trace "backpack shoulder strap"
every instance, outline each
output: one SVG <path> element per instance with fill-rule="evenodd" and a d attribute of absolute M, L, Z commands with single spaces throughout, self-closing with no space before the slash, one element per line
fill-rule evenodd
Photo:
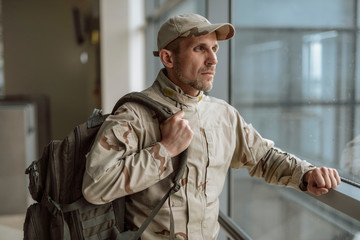
<path fill-rule="evenodd" d="M 118 100 L 113 109 L 111 114 L 115 114 L 115 111 L 122 105 L 127 102 L 135 102 L 143 105 L 151 109 L 157 113 L 159 117 L 161 122 L 165 120 L 173 115 L 172 111 L 166 106 L 156 101 L 142 93 L 138 92 L 133 92 L 127 94 Z"/>
<path fill-rule="evenodd" d="M 156 215 L 161 208 L 165 202 L 169 197 L 180 189 L 181 185 L 180 181 L 185 171 L 187 160 L 187 149 L 180 154 L 179 159 L 180 163 L 178 168 L 173 179 L 173 185 L 163 197 L 140 227 L 136 232 L 130 231 L 125 232 L 120 234 L 122 238 L 126 236 L 126 239 L 138 239 Z M 156 112 L 159 117 L 160 123 L 173 115 L 172 111 L 164 105 L 139 92 L 133 92 L 128 94 L 127 94 L 117 101 L 113 109 L 111 114 L 114 114 L 117 109 L 122 105 L 127 102 L 135 102 L 143 105 L 147 107 Z M 174 222 L 171 210 L 170 231 L 170 239 L 174 239 Z M 115 239 L 120 239 L 119 237 Z"/>

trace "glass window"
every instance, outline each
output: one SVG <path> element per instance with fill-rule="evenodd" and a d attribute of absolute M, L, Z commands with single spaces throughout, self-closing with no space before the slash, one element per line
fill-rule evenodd
<path fill-rule="evenodd" d="M 264 21 L 272 14 L 278 18 L 284 14 L 282 22 L 286 23 L 291 19 L 287 14 L 296 6 L 297 11 L 305 12 L 309 9 L 307 3 L 295 1 L 276 1 L 271 1 L 282 6 L 275 11 L 267 10 L 265 1 L 244 1 L 235 1 L 233 13 L 237 30 L 237 34 L 233 42 L 233 64 L 234 62 L 232 89 L 232 102 L 247 120 L 254 123 L 263 136 L 275 140 L 278 147 L 285 149 L 305 159 L 309 159 L 316 163 L 337 168 L 341 171 L 341 155 L 345 145 L 359 135 L 360 122 L 356 120 L 360 91 L 358 68 L 357 50 L 358 37 L 356 28 L 349 29 L 325 28 L 335 25 L 329 19 L 329 25 L 320 30 L 318 26 L 302 28 L 300 19 L 304 19 L 304 25 L 311 19 L 316 23 L 319 15 L 332 18 L 334 14 L 333 7 L 328 6 L 328 0 L 325 9 L 318 7 L 320 0 L 314 2 L 312 13 L 317 9 L 321 14 L 313 15 L 304 14 L 296 17 L 297 24 L 290 23 L 288 27 L 279 26 L 274 22 L 274 26 L 260 27 L 242 27 L 242 18 L 236 18 L 242 12 L 237 9 L 244 9 L 250 5 L 255 12 L 251 18 L 256 18 L 258 23 Z M 354 1 L 330 1 L 332 5 L 337 5 L 336 18 L 344 20 L 344 27 L 349 13 L 349 7 L 353 8 Z M 354 175 L 350 177 L 356 180 L 360 176 Z M 269 123 L 274 127 L 268 130 Z"/>
<path fill-rule="evenodd" d="M 234 3 L 233 14 L 234 22 L 241 27 L 278 27 L 290 28 L 308 27 L 312 28 L 321 27 L 327 27 L 348 28 L 353 26 L 354 22 L 354 18 L 355 4 L 354 0 L 349 0 L 345 3 L 341 0 L 302 0 L 300 4 L 298 0 L 270 0 L 235 0 Z"/>
<path fill-rule="evenodd" d="M 234 63 L 236 67 L 234 71 L 232 102 L 244 117 L 258 128 L 264 137 L 275 140 L 278 147 L 285 149 L 301 157 L 322 165 L 326 165 L 337 168 L 341 165 L 340 156 L 346 142 L 352 139 L 355 134 L 349 127 L 349 123 L 354 121 L 354 111 L 352 98 L 354 73 L 354 53 L 350 46 L 354 46 L 354 36 L 348 31 L 317 31 L 303 30 L 293 31 L 277 29 L 249 30 L 238 29 L 238 33 L 234 42 Z M 268 128 L 270 123 L 273 128 Z"/>
<path fill-rule="evenodd" d="M 342 175 L 360 183 L 360 96 L 358 47 L 359 43 L 358 28 L 354 20 L 357 15 L 354 1 L 328 0 L 307 0 L 303 1 L 291 0 L 233 0 L 232 17 L 237 33 L 232 43 L 232 76 L 231 101 L 248 123 L 252 123 L 262 136 L 275 141 L 275 146 L 317 165 L 337 168 Z M 246 178 L 247 172 L 242 171 L 232 171 L 232 217 L 255 239 L 292 239 L 294 235 L 299 239 L 352 239 L 355 234 L 360 231 L 360 223 L 344 216 L 334 210 L 320 204 L 303 193 L 266 185 L 260 180 Z M 303 229 L 310 228 L 310 232 Z"/>

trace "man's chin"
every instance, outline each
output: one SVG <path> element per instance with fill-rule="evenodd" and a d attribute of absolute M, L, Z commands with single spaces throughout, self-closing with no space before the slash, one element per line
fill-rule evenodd
<path fill-rule="evenodd" d="M 213 87 L 212 81 L 211 83 L 209 83 L 206 87 L 205 85 L 202 91 L 206 92 L 210 92 Z"/>

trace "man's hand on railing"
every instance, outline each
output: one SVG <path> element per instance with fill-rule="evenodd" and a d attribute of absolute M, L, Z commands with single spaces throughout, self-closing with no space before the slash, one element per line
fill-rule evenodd
<path fill-rule="evenodd" d="M 341 182 L 339 175 L 336 169 L 331 168 L 321 167 L 322 168 L 317 168 L 306 173 L 303 178 L 305 185 L 307 184 L 307 190 L 311 193 L 317 196 L 327 193 L 328 193 L 329 189 L 334 188 L 340 184 Z"/>

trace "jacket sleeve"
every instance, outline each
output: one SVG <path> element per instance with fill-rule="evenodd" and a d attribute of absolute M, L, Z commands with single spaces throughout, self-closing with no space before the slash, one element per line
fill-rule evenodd
<path fill-rule="evenodd" d="M 154 118 L 151 122 L 141 121 L 140 117 L 150 113 L 150 111 L 137 114 L 127 103 L 124 106 L 119 108 L 115 115 L 110 115 L 103 124 L 100 129 L 93 145 L 90 151 L 87 155 L 86 168 L 83 180 L 83 194 L 86 200 L 94 204 L 102 204 L 123 196 L 144 190 L 162 179 L 166 178 L 173 170 L 172 161 L 166 149 L 158 140 L 160 134 L 158 126 Z M 150 146 L 144 146 L 145 138 L 152 140 Z M 145 132 L 143 124 L 147 128 Z"/>
<path fill-rule="evenodd" d="M 291 187 L 300 190 L 306 190 L 306 188 L 302 182 L 303 175 L 307 172 L 315 168 L 315 167 L 308 162 L 274 147 L 274 143 L 270 140 L 263 138 L 255 129 L 251 124 L 248 124 L 238 115 L 237 128 L 237 145 L 231 165 L 234 168 L 246 168 L 248 171 L 250 176 L 254 177 L 263 178 L 267 183 L 282 186 Z"/>
<path fill-rule="evenodd" d="M 302 160 L 291 154 L 284 152 L 279 149 L 275 148 L 271 148 L 264 157 L 260 159 L 260 161 L 249 170 L 249 175 L 257 177 L 262 177 L 267 183 L 290 187 L 300 190 L 305 191 L 306 187 L 302 180 L 305 173 L 315 168 L 316 167 L 303 160 Z"/>

